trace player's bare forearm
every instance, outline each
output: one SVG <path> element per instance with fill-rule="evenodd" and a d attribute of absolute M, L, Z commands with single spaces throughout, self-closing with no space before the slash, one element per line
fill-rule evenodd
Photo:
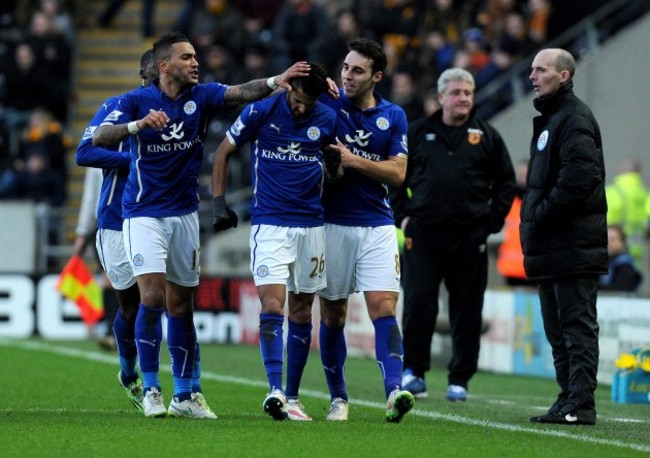
<path fill-rule="evenodd" d="M 228 163 L 230 155 L 236 151 L 236 147 L 232 145 L 226 136 L 218 147 L 214 157 L 212 172 L 212 189 L 213 197 L 221 196 L 225 195 L 226 185 L 228 174 Z"/>
<path fill-rule="evenodd" d="M 374 161 L 351 154 L 352 158 L 347 164 L 342 161 L 343 168 L 352 168 L 374 180 L 396 187 L 400 186 L 404 181 L 406 174 L 406 165 L 407 161 L 403 158 L 394 156 L 382 161 Z"/>
<path fill-rule="evenodd" d="M 289 91 L 291 90 L 290 81 L 294 78 L 309 75 L 310 66 L 305 62 L 296 62 L 281 74 L 273 76 L 268 79 L 258 79 L 227 88 L 224 94 L 224 99 L 227 104 L 234 105 L 258 100 L 268 95 L 274 90 L 278 88 L 283 88 Z"/>
<path fill-rule="evenodd" d="M 224 94 L 224 99 L 227 104 L 232 105 L 236 105 L 261 99 L 271 93 L 271 89 L 267 84 L 267 79 L 257 79 L 238 85 L 228 87 Z"/>
<path fill-rule="evenodd" d="M 166 128 L 170 120 L 166 113 L 161 110 L 158 111 L 150 109 L 148 114 L 141 119 L 122 124 L 114 125 L 104 125 L 99 127 L 93 135 L 93 145 L 98 146 L 109 147 L 118 144 L 130 136 L 136 134 L 141 130 L 147 128 L 152 128 L 161 131 Z"/>
<path fill-rule="evenodd" d="M 374 180 L 396 187 L 400 186 L 403 182 L 406 176 L 406 154 L 402 153 L 394 156 L 389 156 L 386 160 L 374 161 L 354 154 L 337 138 L 336 143 L 329 146 L 336 149 L 341 153 L 341 166 L 345 169 L 355 169 L 360 173 Z"/>
<path fill-rule="evenodd" d="M 215 157 L 215 162 L 213 167 L 212 176 L 212 189 L 213 197 L 216 197 L 225 195 L 225 183 L 227 180 L 227 165 L 226 161 L 220 161 L 223 163 L 219 164 Z"/>
<path fill-rule="evenodd" d="M 108 125 L 100 126 L 94 133 L 92 141 L 94 146 L 106 147 L 110 147 L 118 144 L 129 137 L 131 135 L 128 129 L 128 122 L 123 124 L 115 125 Z"/>

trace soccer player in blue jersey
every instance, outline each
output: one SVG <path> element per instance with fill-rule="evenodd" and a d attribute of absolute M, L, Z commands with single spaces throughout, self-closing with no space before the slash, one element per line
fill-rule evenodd
<path fill-rule="evenodd" d="M 126 142 L 122 142 L 114 149 L 95 147 L 92 143 L 92 135 L 108 113 L 112 112 L 121 97 L 117 96 L 106 100 L 86 128 L 76 152 L 77 165 L 100 168 L 101 186 L 98 204 L 92 211 L 96 213 L 97 221 L 96 247 L 100 262 L 116 294 L 119 305 L 119 310 L 112 324 L 116 341 L 121 370 L 118 375 L 118 381 L 125 390 L 128 397 L 138 410 L 142 410 L 143 386 L 137 372 L 137 351 L 135 339 L 135 320 L 139 306 L 139 290 L 124 247 L 122 231 L 122 198 L 129 170 L 130 156 Z M 140 65 L 141 88 L 146 88 L 159 76 L 153 55 L 153 50 L 148 50 L 142 55 Z M 199 346 L 197 342 L 193 374 L 193 390 L 202 402 L 202 390 L 200 384 L 200 376 L 201 372 Z"/>
<path fill-rule="evenodd" d="M 81 166 L 101 168 L 102 180 L 98 204 L 95 209 L 97 221 L 96 246 L 100 262 L 117 296 L 119 308 L 112 325 L 115 336 L 120 363 L 119 382 L 126 391 L 128 397 L 138 410 L 142 410 L 143 390 L 142 383 L 137 371 L 137 352 L 135 340 L 135 323 L 139 302 L 139 290 L 125 251 L 122 234 L 122 198 L 130 161 L 129 147 L 122 142 L 114 149 L 95 147 L 92 142 L 92 135 L 108 113 L 112 112 L 119 100 L 119 96 L 107 99 L 87 126 L 76 151 L 76 163 Z M 148 50 L 141 57 L 140 66 L 141 88 L 148 87 L 158 75 L 153 55 L 153 50 Z"/>
<path fill-rule="evenodd" d="M 327 287 L 317 293 L 320 298 L 320 348 L 322 362 L 332 400 L 326 420 L 347 421 L 349 407 L 344 372 L 347 351 L 344 333 L 349 295 L 355 292 L 363 292 L 368 312 L 375 329 L 375 348 L 377 361 L 382 374 L 387 402 L 386 421 L 399 423 L 415 402 L 412 394 L 401 389 L 403 354 L 402 339 L 396 317 L 400 275 L 398 249 L 393 216 L 388 197 L 388 185 L 399 186 L 405 178 L 407 161 L 407 121 L 404 111 L 398 106 L 382 98 L 373 88 L 382 79 L 387 58 L 380 44 L 370 39 L 358 38 L 351 42 L 341 70 L 340 98 L 321 97 L 337 111 L 339 139 L 332 147 L 336 152 L 333 163 L 327 162 L 337 180 L 326 185 L 323 198 L 325 218 L 327 273 Z"/>
<path fill-rule="evenodd" d="M 264 100 L 248 105 L 227 132 L 216 153 L 212 179 L 214 200 L 213 219 L 215 231 L 237 226 L 237 216 L 225 203 L 228 158 L 246 143 L 251 143 L 251 170 L 254 193 L 250 206 L 252 225 L 250 236 L 251 269 L 261 302 L 260 325 L 260 347 L 270 389 L 263 403 L 264 411 L 277 420 L 311 421 L 298 398 L 299 385 L 308 356 L 311 342 L 311 309 L 316 291 L 325 286 L 325 241 L 323 211 L 321 198 L 324 175 L 322 148 L 332 142 L 336 127 L 336 113 L 318 100 L 319 96 L 328 90 L 327 76 L 322 67 L 312 63 L 310 75 L 291 80 L 292 91 L 280 92 Z M 286 391 L 282 390 L 284 342 L 283 337 L 284 306 L 288 290 L 288 322 Z"/>
<path fill-rule="evenodd" d="M 136 319 L 135 336 L 144 392 L 143 409 L 145 417 L 163 417 L 167 415 L 194 418 L 216 418 L 203 397 L 193 391 L 193 370 L 195 358 L 196 332 L 193 321 L 194 291 L 199 281 L 198 177 L 203 155 L 204 140 L 210 118 L 225 107 L 261 98 L 292 77 L 303 75 L 310 67 L 304 63 L 297 63 L 281 75 L 233 86 L 218 83 L 200 84 L 196 51 L 187 38 L 179 33 L 170 33 L 160 37 L 154 44 L 154 58 L 158 67 L 159 79 L 147 88 L 126 93 L 93 135 L 93 145 L 109 147 L 129 138 L 131 156 L 130 169 L 123 197 L 123 233 L 125 248 L 140 291 L 140 303 Z M 162 337 L 162 313 L 167 310 L 167 342 L 171 358 L 174 390 L 169 409 L 165 408 L 159 378 L 160 349 Z"/>

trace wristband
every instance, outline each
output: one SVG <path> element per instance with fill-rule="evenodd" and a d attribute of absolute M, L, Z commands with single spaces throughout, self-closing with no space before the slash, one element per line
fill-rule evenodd
<path fill-rule="evenodd" d="M 276 84 L 275 83 L 274 79 L 275 77 L 273 76 L 271 77 L 269 77 L 266 82 L 268 87 L 272 90 L 273 90 L 277 89 L 278 85 Z"/>
<path fill-rule="evenodd" d="M 128 123 L 127 127 L 130 134 L 133 135 L 137 134 L 140 130 L 137 125 L 137 121 L 133 121 Z"/>

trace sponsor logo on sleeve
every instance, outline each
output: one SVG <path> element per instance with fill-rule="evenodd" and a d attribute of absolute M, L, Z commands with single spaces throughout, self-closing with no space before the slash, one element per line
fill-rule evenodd
<path fill-rule="evenodd" d="M 245 129 L 246 125 L 242 122 L 241 117 L 238 117 L 237 119 L 231 127 L 230 132 L 235 136 L 240 136 L 242 131 Z"/>
<path fill-rule="evenodd" d="M 82 140 L 86 140 L 92 137 L 97 129 L 97 126 L 88 126 L 85 130 L 83 136 L 82 135 Z"/>
<path fill-rule="evenodd" d="M 112 112 L 108 114 L 104 120 L 104 122 L 114 122 L 118 120 L 124 113 L 118 110 L 113 110 Z"/>

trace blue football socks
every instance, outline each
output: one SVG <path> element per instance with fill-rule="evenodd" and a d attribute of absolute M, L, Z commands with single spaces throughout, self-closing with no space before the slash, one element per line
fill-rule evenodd
<path fill-rule="evenodd" d="M 119 309 L 113 321 L 113 330 L 116 341 L 122 378 L 126 385 L 138 378 L 137 368 L 137 348 L 135 338 L 135 322 L 128 323 Z"/>
<path fill-rule="evenodd" d="M 321 320 L 319 334 L 319 340 L 321 360 L 329 390 L 332 399 L 339 397 L 347 401 L 348 397 L 346 390 L 344 366 L 347 354 L 347 348 L 344 331 L 344 326 L 338 327 L 329 327 Z"/>
<path fill-rule="evenodd" d="M 167 341 L 172 364 L 172 371 L 174 391 L 174 395 L 182 401 L 185 396 L 188 400 L 192 391 L 194 366 L 194 357 L 196 346 L 196 333 L 192 315 L 180 317 L 168 316 Z"/>
<path fill-rule="evenodd" d="M 260 348 L 271 392 L 274 389 L 282 389 L 283 361 L 283 327 L 284 315 L 268 314 L 262 313 L 260 316 Z"/>
<path fill-rule="evenodd" d="M 194 366 L 192 376 L 192 393 L 202 393 L 201 380 L 201 368 L 200 351 L 200 347 L 197 340 L 195 349 L 194 358 Z"/>
<path fill-rule="evenodd" d="M 375 328 L 375 336 L 376 358 L 384 379 L 386 397 L 388 397 L 392 391 L 401 386 L 403 362 L 403 347 L 401 334 L 395 316 L 389 316 L 376 319 L 372 322 Z"/>
<path fill-rule="evenodd" d="M 135 324 L 135 330 L 136 342 L 142 376 L 143 384 L 145 391 L 149 388 L 156 387 L 160 389 L 159 374 L 160 351 L 162 338 L 162 310 L 150 308 L 140 304 Z"/>
<path fill-rule="evenodd" d="M 286 394 L 288 398 L 297 398 L 301 379 L 309 354 L 311 342 L 312 323 L 300 324 L 288 320 L 287 357 L 287 373 Z"/>

